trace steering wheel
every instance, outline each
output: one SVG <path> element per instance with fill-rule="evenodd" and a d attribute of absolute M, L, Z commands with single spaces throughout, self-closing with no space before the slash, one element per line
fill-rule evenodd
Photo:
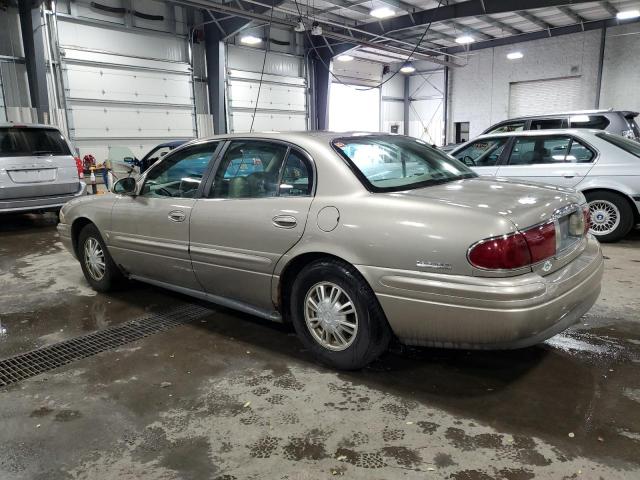
<path fill-rule="evenodd" d="M 467 155 L 465 155 L 462 160 L 465 165 L 469 166 L 469 164 L 476 166 L 476 164 L 473 158 Z"/>
<path fill-rule="evenodd" d="M 173 197 L 173 195 L 170 191 L 163 187 L 159 187 L 154 190 L 154 194 L 156 192 L 162 192 L 164 196 Z M 146 184 L 150 186 L 157 186 L 159 185 L 155 182 L 151 180 L 148 180 Z"/>

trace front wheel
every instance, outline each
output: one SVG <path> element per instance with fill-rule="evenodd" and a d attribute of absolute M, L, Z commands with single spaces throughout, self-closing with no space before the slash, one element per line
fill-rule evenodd
<path fill-rule="evenodd" d="M 596 191 L 585 194 L 589 205 L 591 220 L 591 225 L 590 232 L 597 237 L 600 242 L 615 242 L 627 235 L 633 226 L 634 220 L 634 216 L 631 207 L 625 198 L 615 193 L 604 191 Z"/>
<path fill-rule="evenodd" d="M 391 336 L 390 328 L 375 295 L 367 283 L 353 267 L 342 261 L 331 259 L 324 259 L 312 263 L 303 269 L 294 282 L 291 294 L 291 308 L 293 324 L 300 339 L 316 358 L 332 367 L 345 370 L 352 370 L 362 368 L 375 359 L 387 349 Z"/>
<path fill-rule="evenodd" d="M 96 226 L 92 224 L 88 224 L 81 231 L 78 240 L 77 252 L 85 278 L 94 290 L 101 292 L 106 292 L 115 288 L 124 278 L 120 270 L 112 259 L 100 234 Z"/>

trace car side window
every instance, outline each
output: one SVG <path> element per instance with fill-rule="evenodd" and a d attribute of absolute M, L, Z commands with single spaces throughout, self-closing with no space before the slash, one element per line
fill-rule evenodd
<path fill-rule="evenodd" d="M 610 122 L 605 116 L 601 115 L 589 115 L 580 114 L 570 116 L 571 128 L 576 128 L 595 129 L 604 130 L 609 126 Z"/>
<path fill-rule="evenodd" d="M 496 165 L 503 151 L 505 146 L 509 139 L 507 136 L 502 138 L 477 140 L 453 155 L 454 157 L 471 167 L 492 166 Z"/>
<path fill-rule="evenodd" d="M 485 133 L 505 133 L 519 131 L 523 131 L 525 127 L 525 121 L 516 121 L 512 122 L 506 122 L 500 124 Z"/>
<path fill-rule="evenodd" d="M 571 137 L 557 136 L 550 137 L 540 136 L 533 137 L 521 137 L 517 138 L 510 155 L 509 161 L 509 165 L 524 165 L 547 164 L 552 164 L 566 161 L 568 151 L 571 141 Z"/>
<path fill-rule="evenodd" d="M 558 129 L 563 128 L 567 128 L 568 124 L 566 119 L 559 118 L 557 119 L 542 119 L 532 120 L 531 123 L 530 130 Z"/>
<path fill-rule="evenodd" d="M 302 153 L 292 148 L 288 155 L 282 172 L 282 176 L 279 187 L 279 195 L 288 197 L 297 196 L 310 196 L 313 183 L 313 172 L 309 163 Z"/>
<path fill-rule="evenodd" d="M 217 169 L 211 189 L 208 195 L 209 198 L 252 198 L 273 197 L 277 195 L 281 168 L 288 149 L 287 145 L 261 140 L 237 140 L 230 143 Z"/>
<path fill-rule="evenodd" d="M 140 195 L 150 197 L 194 198 L 207 167 L 213 157 L 219 142 L 195 146 L 181 150 L 156 163 L 147 175 Z"/>
<path fill-rule="evenodd" d="M 573 163 L 587 163 L 592 162 L 595 156 L 594 152 L 574 138 L 571 144 L 571 146 L 565 161 Z"/>

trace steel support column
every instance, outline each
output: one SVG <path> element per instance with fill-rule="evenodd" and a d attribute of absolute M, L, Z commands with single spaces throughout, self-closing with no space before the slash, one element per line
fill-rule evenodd
<path fill-rule="evenodd" d="M 403 93 L 404 91 L 403 114 L 403 124 L 404 122 L 403 131 L 404 135 L 409 135 L 410 101 L 410 76 L 405 74 L 404 81 L 404 86 Z"/>
<path fill-rule="evenodd" d="M 39 123 L 50 123 L 49 112 L 49 100 L 47 87 L 46 56 L 46 49 L 43 37 L 43 28 L 41 22 L 40 2 L 20 1 L 19 10 L 28 81 L 32 107 L 36 108 Z"/>
<path fill-rule="evenodd" d="M 214 23 L 209 23 L 204 26 L 207 74 L 207 83 L 208 87 L 210 112 L 213 118 L 214 134 L 222 134 L 227 133 L 227 126 L 225 106 L 225 56 L 226 52 L 222 34 L 218 28 Z"/>
<path fill-rule="evenodd" d="M 605 51 L 607 30 L 606 24 L 601 31 L 601 37 L 597 78 L 596 90 L 595 107 L 596 109 L 600 108 L 600 102 L 602 85 L 603 67 Z"/>

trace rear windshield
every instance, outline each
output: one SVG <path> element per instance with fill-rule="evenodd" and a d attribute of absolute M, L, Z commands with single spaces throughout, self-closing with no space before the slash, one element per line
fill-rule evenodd
<path fill-rule="evenodd" d="M 71 155 L 68 145 L 63 136 L 57 129 L 35 128 L 6 127 L 0 129 L 0 157 L 28 156 L 45 155 Z"/>
<path fill-rule="evenodd" d="M 595 134 L 600 138 L 614 145 L 639 158 L 640 158 L 640 142 L 635 141 L 615 134 L 601 133 Z"/>
<path fill-rule="evenodd" d="M 333 146 L 349 163 L 356 174 L 368 189 L 375 192 L 386 192 L 413 189 L 478 176 L 463 163 L 416 139 L 400 136 L 368 135 L 342 138 L 333 141 Z"/>

